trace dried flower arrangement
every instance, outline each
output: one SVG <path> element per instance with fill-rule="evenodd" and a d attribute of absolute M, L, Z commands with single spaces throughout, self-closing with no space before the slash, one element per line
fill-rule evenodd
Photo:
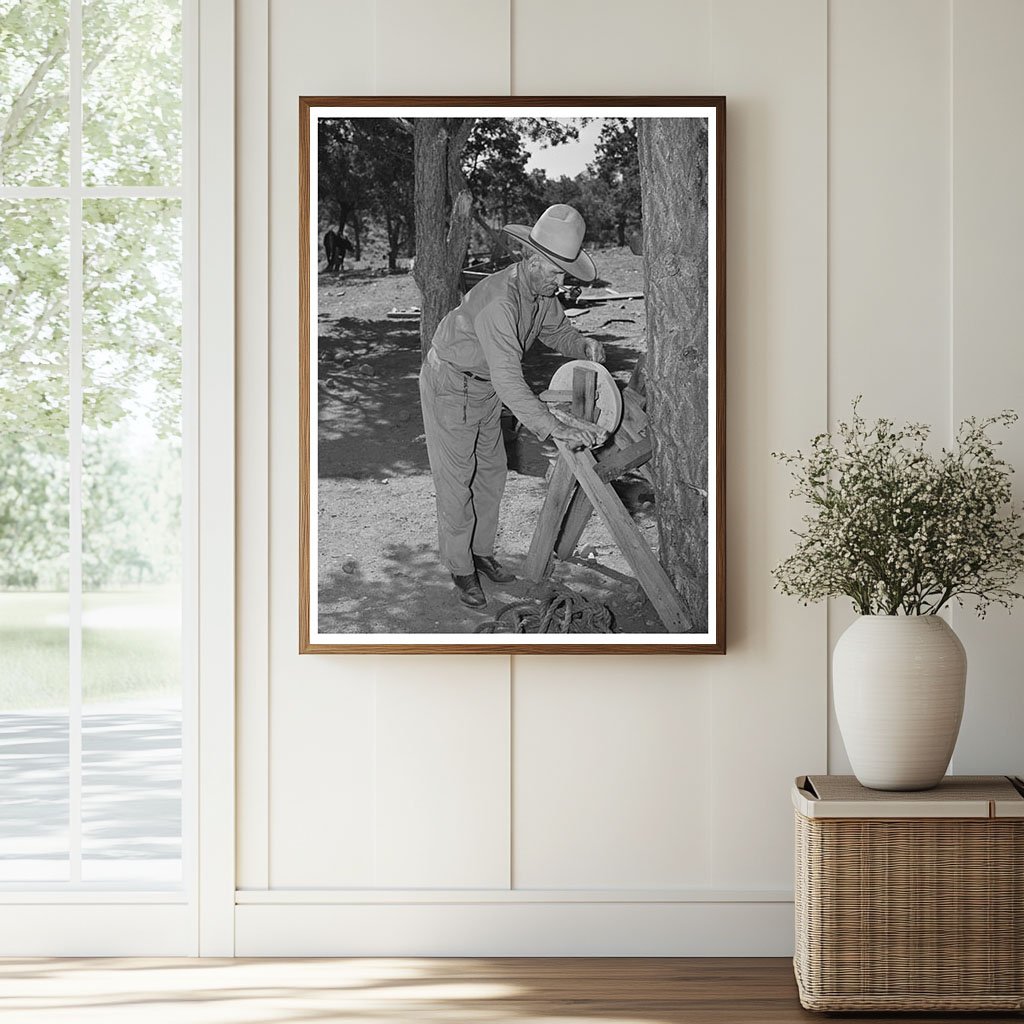
<path fill-rule="evenodd" d="M 1024 517 L 1012 501 L 1011 468 L 994 450 L 1002 443 L 988 437 L 993 426 L 1009 427 L 1019 417 L 1010 410 L 984 419 L 968 418 L 961 423 L 952 449 L 933 455 L 925 449 L 931 428 L 914 422 L 898 428 L 888 419 L 880 419 L 871 427 L 858 413 L 859 398 L 854 401 L 851 422 L 839 424 L 837 432 L 817 435 L 807 453 L 771 453 L 789 467 L 797 485 L 791 495 L 804 497 L 811 504 L 794 553 L 773 569 L 777 589 L 807 603 L 835 596 L 850 596 L 858 612 L 865 615 L 932 615 L 952 600 L 971 598 L 980 617 L 994 604 L 1008 608 L 1023 595 L 1015 589 L 1024 566 Z"/>

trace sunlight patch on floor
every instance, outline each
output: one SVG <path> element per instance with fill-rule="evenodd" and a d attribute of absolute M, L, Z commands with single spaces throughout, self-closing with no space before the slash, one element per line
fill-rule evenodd
<path fill-rule="evenodd" d="M 580 1014 L 573 1011 L 574 998 L 563 1003 L 541 985 L 505 981 L 488 961 L 409 959 L 348 959 L 262 960 L 109 958 L 101 959 L 0 959 L 0 1018 L 4 1024 L 277 1024 L 342 1021 L 352 1024 L 444 1024 L 660 1024 L 660 1017 L 609 1014 L 593 1015 L 593 1003 Z"/>

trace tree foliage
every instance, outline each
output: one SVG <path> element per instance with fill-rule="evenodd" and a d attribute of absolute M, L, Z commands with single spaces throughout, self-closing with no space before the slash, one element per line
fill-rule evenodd
<path fill-rule="evenodd" d="M 83 174 L 86 184 L 153 185 L 171 186 L 181 182 L 182 124 L 182 45 L 181 0 L 87 0 L 83 7 Z"/>
<path fill-rule="evenodd" d="M 181 181 L 181 0 L 89 0 L 83 6 L 82 30 L 83 174 L 86 184 L 173 185 Z M 0 0 L 0 185 L 67 185 L 69 100 L 68 5 L 60 0 Z"/>
<path fill-rule="evenodd" d="M 46 445 L 60 444 L 67 426 L 68 332 L 68 223 L 66 203 L 60 199 L 0 200 L 0 390 L 4 400 L 0 412 L 0 440 L 20 434 L 37 438 Z"/>
<path fill-rule="evenodd" d="M 476 212 L 486 227 L 496 231 L 509 222 L 533 221 L 550 202 L 546 202 L 547 179 L 543 171 L 527 172 L 526 167 L 530 155 L 526 141 L 555 146 L 578 138 L 581 119 L 571 122 L 548 118 L 478 118 L 469 136 L 462 158 L 464 170 L 474 201 Z"/>
<path fill-rule="evenodd" d="M 180 515 L 181 382 L 181 209 L 174 199 L 89 199 L 83 203 L 81 409 L 83 502 L 83 569 L 87 585 L 171 579 L 177 574 Z M 27 198 L 0 200 L 0 586 L 67 586 L 71 367 L 69 361 L 69 211 L 66 199 Z M 181 4 L 173 0 L 88 0 L 83 6 L 83 177 L 85 184 L 176 185 L 181 181 Z M 7 186 L 68 184 L 68 4 L 59 0 L 0 0 L 0 181 Z"/>
<path fill-rule="evenodd" d="M 181 555 L 181 441 L 171 438 L 151 440 L 141 450 L 136 441 L 134 425 L 125 421 L 118 428 L 86 432 L 83 457 L 82 550 L 83 584 L 90 590 L 106 586 L 163 583 L 177 579 Z"/>
<path fill-rule="evenodd" d="M 357 233 L 365 201 L 364 191 L 370 185 L 358 164 L 358 148 L 355 140 L 352 119 L 324 119 L 319 122 L 318 141 L 318 192 L 321 211 L 320 220 L 337 224 L 342 230 L 347 226 Z"/>
<path fill-rule="evenodd" d="M 69 75 L 67 6 L 51 0 L 0 0 L 0 118 L 0 186 L 66 184 L 68 172 L 68 89 Z"/>
<path fill-rule="evenodd" d="M 587 244 L 627 244 L 640 226 L 639 173 L 634 119 L 604 120 L 593 163 L 574 177 L 548 178 L 543 169 L 528 169 L 531 149 L 555 147 L 577 140 L 590 118 L 519 118 L 431 119 L 440 122 L 448 140 L 466 138 L 456 153 L 449 152 L 447 140 L 444 156 L 430 173 L 439 174 L 443 163 L 446 180 L 433 182 L 437 208 L 434 228 L 423 231 L 432 251 L 440 251 L 432 232 L 446 236 L 452 227 L 453 198 L 465 188 L 471 200 L 472 244 L 500 256 L 505 253 L 508 241 L 500 229 L 507 223 L 532 223 L 547 206 L 564 201 L 577 207 L 587 221 Z M 429 119 L 332 118 L 320 120 L 318 145 L 319 229 L 341 224 L 353 232 L 367 230 L 384 242 L 391 270 L 397 269 L 399 254 L 424 256 L 415 236 L 415 139 L 426 142 Z"/>
<path fill-rule="evenodd" d="M 180 438 L 181 422 L 181 212 L 177 200 L 153 199 L 96 199 L 84 203 L 83 420 L 87 427 L 106 428 L 129 418 L 145 420 L 155 437 Z"/>
<path fill-rule="evenodd" d="M 626 245 L 629 233 L 639 230 L 641 220 L 641 186 L 636 123 L 634 119 L 611 118 L 604 121 L 596 148 L 596 157 L 591 169 L 594 181 L 592 188 L 602 196 L 605 216 L 609 218 L 614 227 L 617 245 Z"/>
<path fill-rule="evenodd" d="M 50 445 L 37 445 L 27 436 L 4 435 L 0 440 L 0 587 L 35 587 L 41 585 L 55 589 L 66 584 L 68 568 L 69 493 L 67 452 L 59 453 Z"/>
<path fill-rule="evenodd" d="M 563 203 L 573 206 L 580 212 L 586 223 L 586 243 L 590 245 L 613 244 L 617 238 L 610 188 L 606 182 L 592 173 L 592 168 L 571 178 L 564 176 L 552 181 L 547 181 L 544 194 L 546 204 Z"/>
<path fill-rule="evenodd" d="M 82 469 L 82 569 L 85 588 L 165 582 L 176 579 L 180 562 L 181 502 L 181 447 L 178 439 L 150 439 L 140 447 L 133 422 L 125 422 L 114 428 L 84 433 Z M 68 452 L 39 446 L 23 437 L 3 440 L 0 470 L 0 588 L 24 587 L 63 591 L 68 584 L 69 476 Z"/>
<path fill-rule="evenodd" d="M 390 269 L 396 269 L 399 254 L 413 250 L 415 226 L 414 201 L 413 140 L 407 126 L 393 119 L 377 118 L 328 118 L 319 121 L 318 188 L 320 199 L 320 220 L 336 224 L 343 230 L 347 225 L 360 243 L 364 218 L 368 217 L 381 228 L 386 244 Z M 357 247 L 356 259 L 361 255 Z"/>

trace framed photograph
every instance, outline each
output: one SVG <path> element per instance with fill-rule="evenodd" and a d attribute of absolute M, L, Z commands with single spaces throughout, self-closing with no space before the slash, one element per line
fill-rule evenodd
<path fill-rule="evenodd" d="M 725 98 L 301 97 L 299 105 L 300 653 L 725 653 Z"/>

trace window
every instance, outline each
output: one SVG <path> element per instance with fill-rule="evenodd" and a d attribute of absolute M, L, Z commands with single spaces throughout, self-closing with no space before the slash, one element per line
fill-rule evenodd
<path fill-rule="evenodd" d="M 185 269 L 193 245 L 183 160 L 183 7 L 181 0 L 0 0 L 0 885 L 22 887 L 181 888 L 183 881 L 184 766 L 193 640 L 187 608 L 194 574 L 190 537 L 193 431 L 182 411 L 190 360 Z"/>

